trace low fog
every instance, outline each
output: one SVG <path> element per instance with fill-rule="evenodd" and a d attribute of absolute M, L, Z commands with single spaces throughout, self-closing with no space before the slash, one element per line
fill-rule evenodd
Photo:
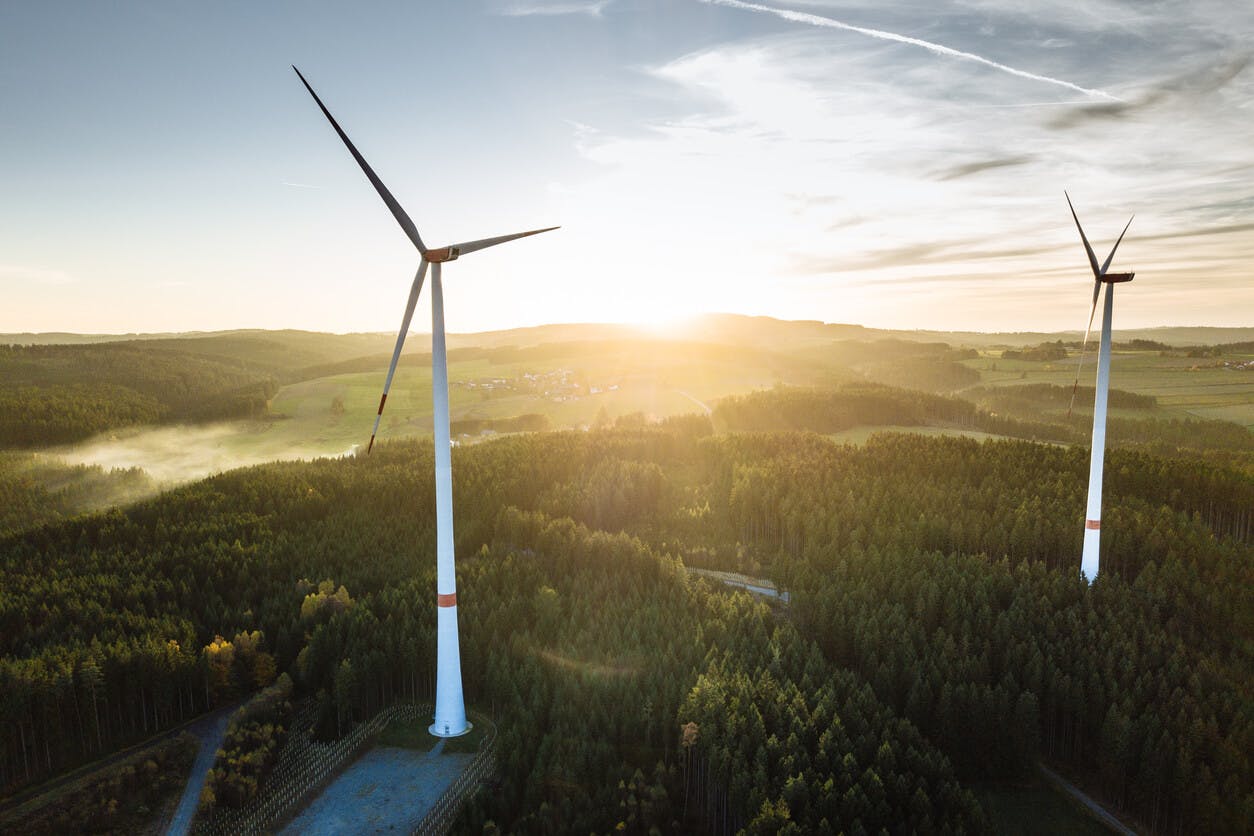
<path fill-rule="evenodd" d="M 162 488 L 200 479 L 228 470 L 278 460 L 304 460 L 321 457 L 338 457 L 355 454 L 357 445 L 344 449 L 330 449 L 333 445 L 294 446 L 286 439 L 257 432 L 255 425 L 247 422 L 225 422 L 208 425 L 167 427 L 101 436 L 84 443 L 47 451 L 48 455 L 70 465 L 98 466 L 106 470 L 140 468 Z"/>

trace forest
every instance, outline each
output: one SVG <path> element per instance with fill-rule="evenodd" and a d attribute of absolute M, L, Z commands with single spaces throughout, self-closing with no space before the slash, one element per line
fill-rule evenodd
<path fill-rule="evenodd" d="M 58 345 L 0 346 L 0 447 L 23 448 L 75 442 L 108 430 L 147 424 L 257 417 L 266 414 L 268 401 L 278 389 L 277 379 L 242 362 L 217 359 L 181 351 L 168 352 L 154 348 L 158 341 L 74 346 Z"/>
<path fill-rule="evenodd" d="M 901 426 L 926 417 L 978 423 L 979 408 L 953 398 L 863 385 L 844 392 L 780 388 L 717 404 L 714 412 L 651 423 L 627 418 L 604 430 L 515 434 L 453 451 L 464 684 L 470 704 L 496 718 L 503 752 L 496 782 L 465 806 L 457 829 L 478 832 L 987 832 L 994 826 L 969 787 L 990 777 L 1027 776 L 1045 759 L 1152 833 L 1254 831 L 1254 707 L 1249 699 L 1254 644 L 1253 481 L 1248 472 L 1188 456 L 1183 446 L 1164 456 L 1138 446 L 1108 452 L 1102 574 L 1090 589 L 1077 573 L 1088 457 L 1084 447 L 883 433 L 856 447 L 820 435 L 868 414 Z M 231 471 L 123 508 L 11 525 L 0 541 L 0 781 L 4 795 L 289 676 L 293 696 L 319 704 L 321 734 L 335 736 L 392 701 L 429 695 L 434 662 L 434 504 L 429 441 L 384 442 L 370 457 L 279 463 Z M 790 606 L 770 605 L 684 572 L 689 565 L 766 575 L 791 593 Z M 239 782 L 223 773 L 223 799 L 256 790 L 247 768 Z M 241 745 L 267 750 L 271 732 L 241 732 Z M 33 487 L 16 481 L 5 489 L 18 500 Z"/>

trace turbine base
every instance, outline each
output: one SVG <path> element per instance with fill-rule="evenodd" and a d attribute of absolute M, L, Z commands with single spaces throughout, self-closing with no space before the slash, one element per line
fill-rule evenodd
<path fill-rule="evenodd" d="M 463 736 L 469 733 L 473 728 L 473 723 L 467 722 L 465 728 L 459 731 L 452 731 L 447 723 L 441 724 L 433 723 L 428 729 L 429 733 L 433 736 L 440 738 L 453 738 Z"/>

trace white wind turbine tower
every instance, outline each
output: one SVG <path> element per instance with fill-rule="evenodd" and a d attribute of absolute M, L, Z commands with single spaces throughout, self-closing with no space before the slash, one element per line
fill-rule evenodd
<path fill-rule="evenodd" d="M 1108 273 L 1109 268 L 1119 244 L 1131 223 L 1130 219 L 1103 264 L 1099 267 L 1095 254 L 1082 228 L 1069 197 L 1064 193 L 1082 240 L 1094 277 L 1094 285 L 1091 311 L 1082 346 L 1079 361 L 1081 367 L 1102 285 L 1106 284 L 1093 417 L 1090 470 L 1081 570 L 1090 585 L 1099 573 L 1099 561 L 1101 506 L 1106 420 L 1110 369 L 1111 335 L 1114 284 L 1132 281 L 1134 273 Z M 1078 368 L 1071 401 L 1073 407 L 1080 372 Z"/>
<path fill-rule="evenodd" d="M 466 718 L 461 675 L 458 631 L 453 529 L 451 463 L 447 368 L 441 275 L 441 265 L 473 252 L 520 238 L 556 229 L 552 227 L 429 249 L 424 245 L 414 224 L 355 147 L 298 69 L 292 67 L 421 256 L 410 292 L 385 382 L 367 453 L 372 449 L 384 406 L 428 267 L 432 269 L 432 370 L 437 536 L 437 591 L 438 617 L 436 694 L 434 720 L 429 733 L 439 737 L 454 737 L 467 733 L 471 727 Z"/>

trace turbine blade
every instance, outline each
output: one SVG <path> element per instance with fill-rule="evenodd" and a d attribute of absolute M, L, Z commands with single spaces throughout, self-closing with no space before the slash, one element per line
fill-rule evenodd
<path fill-rule="evenodd" d="M 1084 245 L 1091 268 L 1095 278 L 1099 278 L 1102 272 L 1099 268 L 1095 254 L 1084 232 L 1069 198 L 1069 194 L 1064 191 L 1069 206 Z"/>
<path fill-rule="evenodd" d="M 1123 231 L 1112 248 L 1110 253 L 1101 268 L 1101 275 L 1105 275 L 1112 261 L 1116 251 L 1132 221 L 1135 216 L 1133 215 L 1128 222 Z"/>
<path fill-rule="evenodd" d="M 463 255 L 514 240 L 561 228 L 559 226 L 516 233 L 490 238 L 450 245 L 449 250 L 457 250 L 459 255 Z"/>
<path fill-rule="evenodd" d="M 1100 279 L 1095 281 L 1091 310 L 1083 341 L 1076 374 L 1068 410 L 1067 417 L 1070 418 L 1078 388 L 1078 383 L 1082 370 L 1082 366 L 1088 339 L 1090 335 L 1100 292 L 1101 284 Z M 1101 272 L 1105 273 L 1105 267 Z"/>
<path fill-rule="evenodd" d="M 300 71 L 293 65 L 293 69 L 312 96 L 341 139 L 370 181 L 405 233 L 421 254 L 425 254 L 427 250 L 413 222 L 356 148 L 329 111 Z"/>
<path fill-rule="evenodd" d="M 410 324 L 423 284 L 428 264 L 425 259 L 420 262 L 418 270 L 413 281 L 395 346 L 394 351 L 385 381 L 381 398 L 367 450 L 369 455 L 375 441 L 388 394 Z"/>

